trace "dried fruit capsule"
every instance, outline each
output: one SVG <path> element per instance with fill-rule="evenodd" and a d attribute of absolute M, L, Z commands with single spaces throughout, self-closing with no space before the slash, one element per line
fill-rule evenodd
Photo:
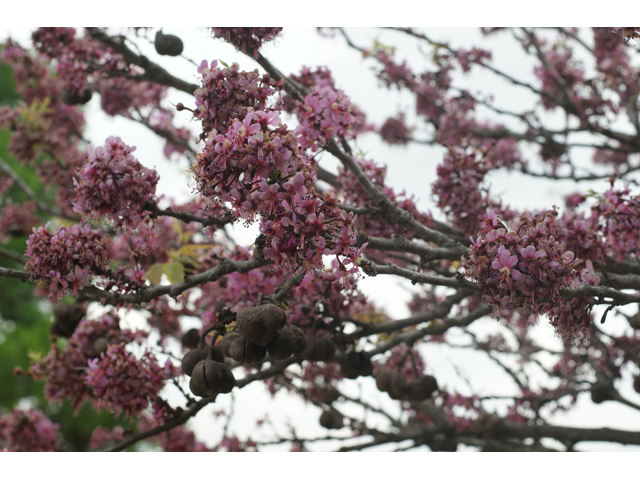
<path fill-rule="evenodd" d="M 406 377 L 401 372 L 397 372 L 392 374 L 392 376 L 388 393 L 391 398 L 395 400 L 399 400 L 404 398 L 408 392 L 408 387 Z"/>
<path fill-rule="evenodd" d="M 205 345 L 201 347 L 186 353 L 182 360 L 182 370 L 186 375 L 191 376 L 194 368 L 200 361 L 206 360 L 209 354 L 209 346 Z"/>
<path fill-rule="evenodd" d="M 222 372 L 215 366 L 216 362 L 212 360 L 203 360 L 198 362 L 193 369 L 189 386 L 192 393 L 197 396 L 206 397 L 211 396 L 220 392 L 222 380 Z"/>
<path fill-rule="evenodd" d="M 379 390 L 385 392 L 390 391 L 393 372 L 386 370 L 380 370 L 376 375 L 376 385 Z"/>
<path fill-rule="evenodd" d="M 319 421 L 321 426 L 328 429 L 339 429 L 344 426 L 344 422 L 343 418 L 341 414 L 334 410 L 330 410 L 322 413 Z"/>
<path fill-rule="evenodd" d="M 68 338 L 70 338 L 85 314 L 84 307 L 80 304 L 75 304 L 69 305 L 64 303 L 60 303 L 54 307 L 54 313 L 55 321 L 51 328 L 51 333 Z"/>
<path fill-rule="evenodd" d="M 307 342 L 306 336 L 304 334 L 299 328 L 293 325 L 288 325 L 277 331 L 276 335 L 272 341 L 268 344 L 268 352 L 275 360 L 287 358 L 291 355 L 301 353 L 306 348 Z"/>
<path fill-rule="evenodd" d="M 259 346 L 254 344 L 240 335 L 237 334 L 230 337 L 230 339 L 226 342 L 221 344 L 228 352 L 227 356 L 242 364 L 249 364 L 259 362 L 265 358 L 267 350 L 267 346 Z M 225 338 L 230 335 L 228 333 Z"/>
<path fill-rule="evenodd" d="M 408 382 L 407 389 L 407 396 L 410 400 L 418 402 L 430 398 L 434 392 L 438 391 L 438 386 L 435 377 L 427 375 Z"/>
<path fill-rule="evenodd" d="M 610 392 L 609 388 L 606 386 L 600 386 L 591 390 L 591 398 L 594 403 L 599 404 L 603 403 L 605 401 L 613 399 Z"/>
<path fill-rule="evenodd" d="M 104 337 L 99 337 L 94 341 L 92 345 L 90 354 L 91 358 L 95 358 L 99 357 L 102 353 L 106 352 L 109 346 L 108 340 Z"/>
<path fill-rule="evenodd" d="M 301 355 L 304 359 L 311 361 L 321 361 L 326 362 L 331 360 L 335 353 L 335 345 L 328 338 L 321 338 L 314 336 L 309 336 L 307 339 L 307 345 Z"/>
<path fill-rule="evenodd" d="M 234 332 L 227 332 L 224 336 L 220 344 L 220 347 L 224 355 L 228 357 L 233 358 L 230 352 L 231 346 L 236 339 L 241 337 L 240 333 Z"/>
<path fill-rule="evenodd" d="M 257 307 L 243 307 L 237 314 L 237 325 L 238 331 L 242 336 L 258 346 L 265 346 L 274 338 L 277 331 L 286 325 L 286 316 L 283 310 L 275 305 L 271 304 L 265 304 Z"/>
<path fill-rule="evenodd" d="M 157 31 L 155 38 L 155 48 L 158 54 L 163 55 L 172 56 L 176 56 L 180 55 L 183 51 L 183 43 L 180 38 L 174 35 L 166 35 L 161 31 Z"/>
<path fill-rule="evenodd" d="M 340 392 L 336 389 L 332 387 L 329 387 L 323 390 L 323 402 L 327 404 L 331 404 L 335 401 L 337 401 L 340 396 Z"/>
<path fill-rule="evenodd" d="M 200 335 L 198 329 L 193 328 L 187 331 L 181 338 L 181 342 L 183 347 L 190 349 L 194 349 L 198 347 L 200 340 Z"/>
<path fill-rule="evenodd" d="M 369 356 L 361 352 L 352 351 L 346 355 L 340 364 L 343 375 L 347 378 L 354 379 L 360 376 L 364 376 L 371 375 L 373 370 L 373 366 Z"/>
<path fill-rule="evenodd" d="M 92 96 L 92 91 L 89 89 L 85 89 L 81 92 L 76 91 L 72 92 L 65 88 L 62 92 L 62 99 L 66 104 L 71 105 L 83 105 L 87 103 L 91 100 Z"/>

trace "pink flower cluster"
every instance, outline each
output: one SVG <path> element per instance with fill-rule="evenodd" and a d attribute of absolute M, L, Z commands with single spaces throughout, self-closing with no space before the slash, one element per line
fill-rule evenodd
<path fill-rule="evenodd" d="M 74 178 L 74 182 L 77 194 L 74 204 L 74 210 L 85 215 L 85 217 L 101 219 L 106 214 L 118 228 L 133 229 L 140 223 L 146 220 L 148 212 L 144 206 L 155 199 L 155 189 L 159 178 L 157 172 L 141 165 L 131 154 L 135 149 L 124 144 L 120 137 L 108 137 L 104 147 L 88 146 L 86 159 Z"/>
<path fill-rule="evenodd" d="M 311 93 L 305 97 L 304 104 L 297 106 L 296 113 L 300 122 L 295 132 L 300 136 L 300 144 L 303 149 L 310 148 L 314 151 L 324 145 L 326 141 L 337 136 L 347 139 L 355 138 L 352 126 L 355 120 L 349 99 L 342 90 L 335 89 L 326 81 L 315 85 Z"/>
<path fill-rule="evenodd" d="M 194 169 L 199 188 L 204 197 L 218 199 L 223 202 L 229 202 L 236 216 L 251 222 L 260 214 L 261 232 L 266 236 L 262 255 L 275 261 L 277 266 L 284 265 L 292 268 L 302 262 L 307 272 L 307 280 L 311 279 L 312 269 L 323 269 L 322 254 L 345 255 L 352 264 L 362 251 L 352 247 L 355 242 L 354 216 L 339 209 L 335 195 L 329 193 L 323 198 L 315 191 L 316 174 L 313 162 L 301 156 L 296 137 L 286 126 L 281 124 L 278 110 L 268 112 L 250 110 L 243 121 L 235 120 L 224 135 L 210 135 L 201 154 L 197 156 Z"/>
<path fill-rule="evenodd" d="M 380 128 L 380 134 L 382 139 L 386 142 L 392 145 L 406 145 L 412 137 L 412 131 L 406 124 L 404 116 L 402 114 L 396 117 L 389 117 Z"/>
<path fill-rule="evenodd" d="M 556 211 L 548 211 L 542 214 L 523 213 L 515 226 L 515 231 L 508 231 L 492 211 L 483 222 L 480 235 L 472 244 L 470 257 L 462 262 L 468 276 L 473 279 L 482 290 L 485 298 L 501 313 L 505 309 L 518 310 L 526 317 L 544 312 L 551 314 L 550 310 L 556 303 L 559 289 L 569 285 L 581 260 L 577 259 L 572 251 L 566 250 L 565 244 L 557 240 L 551 233 L 545 218 L 557 216 Z"/>
<path fill-rule="evenodd" d="M 97 355 L 96 343 L 100 338 L 105 339 L 107 344 L 129 343 L 135 340 L 139 340 L 145 336 L 144 332 L 133 332 L 129 330 L 121 330 L 119 326 L 119 317 L 113 313 L 108 313 L 95 320 L 82 319 L 64 349 L 60 350 L 56 343 L 52 343 L 52 350 L 41 360 L 33 363 L 27 373 L 37 380 L 45 380 L 44 395 L 50 401 L 61 403 L 65 397 L 77 412 L 85 401 L 96 401 L 93 392 L 86 382 L 86 371 L 89 360 Z"/>
<path fill-rule="evenodd" d="M 213 60 L 209 65 L 204 59 L 197 71 L 202 75 L 202 87 L 195 90 L 196 108 L 195 115 L 203 123 L 203 137 L 214 129 L 219 133 L 224 134 L 235 119 L 244 119 L 251 107 L 254 111 L 267 110 L 267 98 L 283 89 L 283 84 L 274 80 L 267 74 L 260 76 L 257 69 L 251 72 L 239 71 L 239 65 L 235 63 L 230 67 L 218 68 L 217 61 Z"/>
<path fill-rule="evenodd" d="M 2 208 L 0 215 L 0 243 L 7 243 L 10 236 L 19 235 L 28 235 L 36 225 L 41 224 L 41 219 L 34 213 L 36 209 L 35 201 L 28 201 L 22 204 L 14 204 L 11 198 L 8 198 Z"/>
<path fill-rule="evenodd" d="M 41 282 L 48 293 L 48 297 L 57 301 L 68 293 L 69 286 L 73 287 L 74 296 L 86 285 L 97 272 L 107 266 L 109 249 L 108 238 L 103 236 L 99 230 L 92 230 L 88 224 L 82 226 L 76 224 L 71 227 L 62 226 L 53 232 L 46 231 L 46 226 L 34 229 L 26 243 L 27 247 L 25 256 L 29 258 L 25 266 L 26 270 L 30 272 L 32 279 Z"/>
<path fill-rule="evenodd" d="M 490 167 L 482 159 L 477 159 L 475 154 L 466 154 L 457 150 L 450 149 L 449 153 L 445 154 L 442 162 L 437 168 L 437 178 L 432 187 L 432 193 L 437 202 L 438 207 L 449 216 L 455 225 L 467 235 L 475 235 L 480 229 L 480 225 L 490 208 L 498 210 L 505 220 L 510 220 L 515 216 L 515 212 L 501 206 L 500 202 L 490 199 L 488 189 L 482 186 L 482 182 Z"/>
<path fill-rule="evenodd" d="M 85 379 L 85 383 L 92 388 L 96 406 L 106 408 L 117 414 L 124 412 L 131 419 L 149 405 L 149 400 L 155 400 L 167 379 L 179 375 L 178 369 L 168 359 L 163 368 L 158 364 L 156 358 L 148 351 L 139 359 L 125 349 L 123 344 L 113 344 L 97 358 L 89 360 Z"/>
<path fill-rule="evenodd" d="M 385 370 L 402 373 L 408 381 L 416 379 L 424 373 L 426 367 L 423 359 L 420 353 L 412 347 L 408 347 L 406 344 L 402 344 L 391 351 L 391 355 L 384 364 L 379 366 L 378 370 Z"/>
<path fill-rule="evenodd" d="M 32 409 L 24 410 L 14 408 L 12 412 L 0 418 L 0 447 L 10 451 L 31 452 L 53 452 L 59 450 L 58 439 L 59 425 L 54 423 L 40 411 Z"/>
<path fill-rule="evenodd" d="M 257 58 L 259 50 L 263 44 L 273 41 L 282 31 L 282 27 L 255 27 L 251 28 L 245 27 L 233 27 L 229 28 L 217 27 L 210 27 L 215 37 L 221 38 L 235 46 L 239 50 L 247 54 Z"/>
<path fill-rule="evenodd" d="M 630 196 L 630 189 L 628 185 L 621 190 L 608 189 L 600 198 L 598 203 L 593 210 L 597 215 L 601 224 L 606 239 L 608 254 L 620 260 L 631 256 L 640 257 L 640 195 Z"/>

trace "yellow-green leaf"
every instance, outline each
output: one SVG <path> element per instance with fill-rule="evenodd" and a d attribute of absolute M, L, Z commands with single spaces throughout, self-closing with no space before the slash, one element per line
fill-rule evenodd
<path fill-rule="evenodd" d="M 163 264 L 154 264 L 145 274 L 145 278 L 149 280 L 154 286 L 160 284 L 163 272 Z"/>
<path fill-rule="evenodd" d="M 183 281 L 184 277 L 184 268 L 182 264 L 178 262 L 172 262 L 170 263 L 165 263 L 163 266 L 163 270 L 171 284 L 179 283 Z"/>

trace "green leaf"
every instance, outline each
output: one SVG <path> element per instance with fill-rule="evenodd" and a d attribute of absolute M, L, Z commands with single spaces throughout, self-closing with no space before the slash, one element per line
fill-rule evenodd
<path fill-rule="evenodd" d="M 146 272 L 144 277 L 148 279 L 154 286 L 160 284 L 163 272 L 163 264 L 155 264 Z"/>
<path fill-rule="evenodd" d="M 184 277 L 184 268 L 182 264 L 178 262 L 173 262 L 171 263 L 165 263 L 163 266 L 163 270 L 171 284 L 179 283 L 183 281 Z"/>

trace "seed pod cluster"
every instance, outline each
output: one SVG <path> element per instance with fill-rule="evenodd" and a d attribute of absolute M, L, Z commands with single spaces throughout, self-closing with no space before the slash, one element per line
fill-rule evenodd
<path fill-rule="evenodd" d="M 322 413 L 319 420 L 321 426 L 327 429 L 339 429 L 344 426 L 344 422 L 343 418 L 341 414 L 335 410 L 329 410 Z"/>
<path fill-rule="evenodd" d="M 360 376 L 367 376 L 373 374 L 373 365 L 369 356 L 362 352 L 351 351 L 350 353 L 346 354 L 340 363 L 342 374 L 347 378 L 354 379 Z"/>
<path fill-rule="evenodd" d="M 328 362 L 334 357 L 336 347 L 328 338 L 312 336 L 308 336 L 307 339 L 307 345 L 301 355 L 305 360 L 314 361 L 319 361 Z"/>
<path fill-rule="evenodd" d="M 381 370 L 376 375 L 376 382 L 377 388 L 381 391 L 387 392 L 392 399 L 399 400 L 405 399 L 417 402 L 425 400 L 431 397 L 438 389 L 437 381 L 433 376 L 429 375 L 423 376 L 407 382 L 405 375 L 399 372 L 393 372 L 386 370 Z"/>
<path fill-rule="evenodd" d="M 189 386 L 192 393 L 197 396 L 206 397 L 221 393 L 229 393 L 235 385 L 235 379 L 231 371 L 224 363 L 225 358 L 220 348 L 215 346 L 203 345 L 202 347 L 192 350 L 185 355 L 182 360 L 182 368 L 184 373 L 191 377 Z"/>
<path fill-rule="evenodd" d="M 70 338 L 85 314 L 84 307 L 80 304 L 71 304 L 59 303 L 54 308 L 54 314 L 55 320 L 51 327 L 51 333 L 63 337 Z"/>
<path fill-rule="evenodd" d="M 183 372 L 190 377 L 195 366 L 199 362 L 210 358 L 217 362 L 224 363 L 224 356 L 220 348 L 214 346 L 204 345 L 202 347 L 192 350 L 185 355 L 182 360 L 182 366 Z"/>
<path fill-rule="evenodd" d="M 303 332 L 296 326 L 287 324 L 285 312 L 278 306 L 271 304 L 265 304 L 257 307 L 246 307 L 237 312 L 237 332 L 230 332 L 225 335 L 220 346 L 224 354 L 240 363 L 247 364 L 255 363 L 263 360 L 268 350 L 272 358 L 276 360 L 287 358 L 293 354 L 301 354 L 307 346 L 307 339 Z"/>
<path fill-rule="evenodd" d="M 180 38 L 174 35 L 166 35 L 161 31 L 157 31 L 155 38 L 155 48 L 158 54 L 163 55 L 172 56 L 176 56 L 180 55 L 183 51 L 183 43 Z"/>
<path fill-rule="evenodd" d="M 229 368 L 223 363 L 210 359 L 206 359 L 197 363 L 193 369 L 189 386 L 192 393 L 197 396 L 206 397 L 221 393 L 229 393 L 235 385 L 235 379 Z"/>

